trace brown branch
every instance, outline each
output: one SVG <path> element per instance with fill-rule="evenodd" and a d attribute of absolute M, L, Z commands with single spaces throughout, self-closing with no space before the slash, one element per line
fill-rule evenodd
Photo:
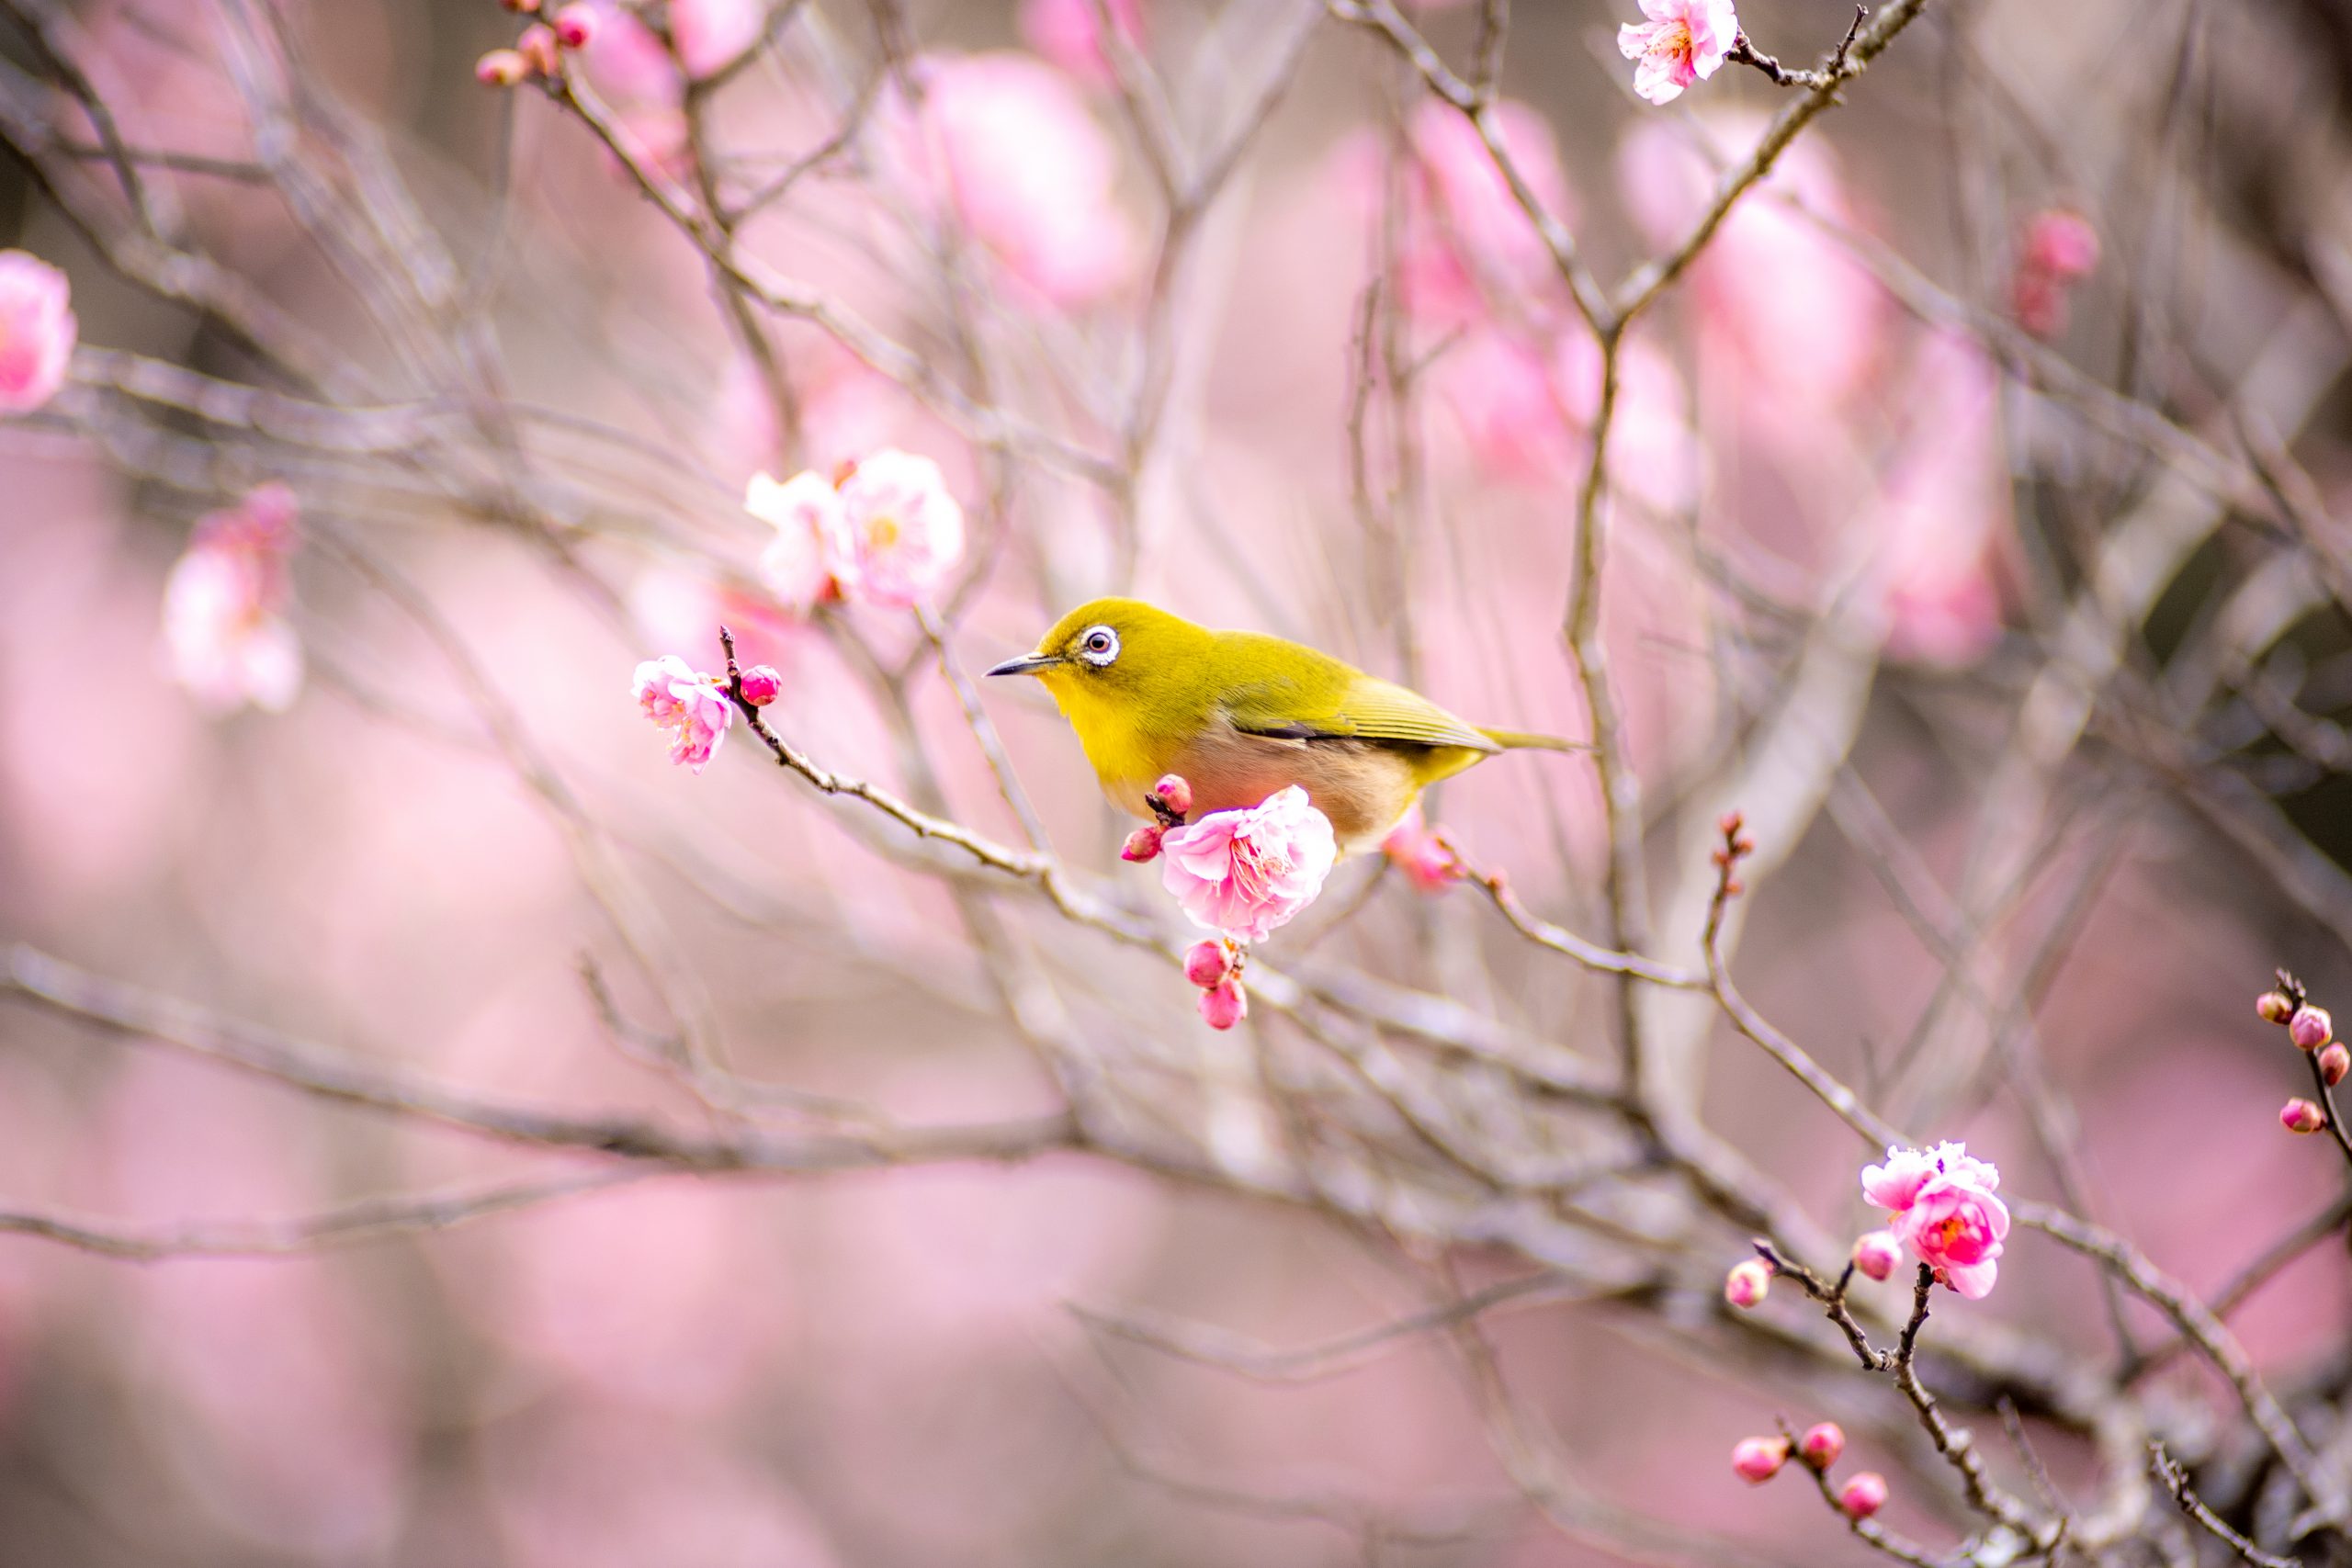
<path fill-rule="evenodd" d="M 2147 1446 L 2151 1468 L 2187 1516 L 2232 1550 L 2241 1560 L 2260 1568 L 2304 1568 L 2300 1561 L 2266 1552 L 2226 1523 L 2193 1493 L 2186 1471 L 2170 1456 L 2161 1442 L 2151 1438 Z"/>

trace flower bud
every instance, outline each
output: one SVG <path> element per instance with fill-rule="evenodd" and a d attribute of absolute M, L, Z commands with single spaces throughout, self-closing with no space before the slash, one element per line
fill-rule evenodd
<path fill-rule="evenodd" d="M 1785 1438 L 1752 1437 L 1740 1440 L 1734 1449 L 1732 1462 L 1735 1472 L 1751 1484 L 1760 1484 L 1772 1479 L 1783 1466 L 1789 1454 L 1789 1444 Z"/>
<path fill-rule="evenodd" d="M 593 7 L 576 1 L 572 4 L 566 5 L 554 14 L 553 22 L 556 39 L 566 51 L 585 48 L 593 39 L 596 30 L 597 19 Z"/>
<path fill-rule="evenodd" d="M 2289 1020 L 2288 1026 L 2290 1037 L 2299 1048 L 2308 1051 L 2314 1051 L 2325 1045 L 2332 1038 L 2332 1018 L 2326 1010 L 2307 1004 L 2297 1010 Z"/>
<path fill-rule="evenodd" d="M 1233 969 L 1233 955 L 1223 942 L 1216 940 L 1204 940 L 1193 945 L 1185 954 L 1183 966 L 1186 979 L 1204 989 L 1215 988 L 1225 981 Z"/>
<path fill-rule="evenodd" d="M 539 76 L 553 76 L 559 73 L 559 46 L 556 33 L 544 23 L 534 23 L 526 28 L 517 41 L 516 50 L 531 72 Z"/>
<path fill-rule="evenodd" d="M 1835 1464 L 1843 1452 L 1846 1440 L 1841 1428 L 1833 1422 L 1823 1422 L 1806 1430 L 1799 1440 L 1798 1451 L 1804 1463 L 1815 1471 L 1826 1471 Z"/>
<path fill-rule="evenodd" d="M 1221 1031 L 1233 1029 L 1247 1017 L 1247 994 L 1238 980 L 1229 976 L 1212 987 L 1203 991 L 1198 1004 L 1201 1016 L 1211 1027 Z"/>
<path fill-rule="evenodd" d="M 2352 1049 L 2348 1049 L 2345 1043 L 2338 1042 L 2329 1045 L 2318 1055 L 2318 1065 L 2325 1084 L 2332 1089 L 2340 1085 L 2352 1069 Z"/>
<path fill-rule="evenodd" d="M 2279 1113 L 2279 1120 L 2286 1129 L 2294 1134 L 2312 1134 L 2322 1130 L 2326 1124 L 2325 1113 L 2318 1104 L 2307 1099 L 2296 1098 L 2286 1102 Z"/>
<path fill-rule="evenodd" d="M 1189 782 L 1181 775 L 1172 773 L 1162 776 L 1153 787 L 1152 794 L 1170 815 L 1180 818 L 1189 817 L 1193 806 L 1193 792 Z"/>
<path fill-rule="evenodd" d="M 1721 833 L 1725 840 L 1736 838 L 1742 830 L 1745 825 L 1743 813 L 1735 809 L 1726 812 L 1719 818 L 1718 827 Z"/>
<path fill-rule="evenodd" d="M 484 53 L 476 62 L 475 74 L 478 82 L 489 86 L 510 87 L 519 85 L 530 74 L 530 67 L 520 53 L 512 49 L 496 49 Z"/>
<path fill-rule="evenodd" d="M 2257 1014 L 2264 1021 L 2282 1025 L 2287 1024 L 2295 1011 L 2295 1003 L 2282 992 L 2272 990 L 2265 993 L 2257 998 Z"/>
<path fill-rule="evenodd" d="M 741 671 L 741 689 L 743 699 L 753 706 L 765 706 L 774 703 L 781 694 L 781 677 L 773 667 L 757 665 Z"/>
<path fill-rule="evenodd" d="M 1883 1280 L 1891 1275 L 1901 1261 L 1902 1253 L 1900 1241 L 1890 1230 L 1876 1230 L 1864 1235 L 1856 1241 L 1851 1255 L 1852 1263 L 1862 1274 L 1874 1280 Z"/>
<path fill-rule="evenodd" d="M 1124 843 L 1121 852 L 1122 859 L 1131 863 L 1144 863 L 1157 858 L 1160 852 L 1162 829 L 1156 825 L 1148 825 L 1133 830 Z"/>
<path fill-rule="evenodd" d="M 1724 1298 L 1734 1306 L 1744 1309 L 1754 1308 L 1767 1297 L 1771 1275 L 1770 1268 L 1758 1258 L 1749 1258 L 1735 1266 L 1727 1274 L 1724 1288 Z"/>
<path fill-rule="evenodd" d="M 503 0 L 505 8 L 511 11 L 526 14 L 536 14 L 540 8 L 541 0 Z"/>
<path fill-rule="evenodd" d="M 1867 1518 L 1878 1512 L 1887 1500 L 1888 1487 L 1884 1478 L 1877 1472 L 1864 1472 L 1852 1476 L 1838 1492 L 1838 1506 L 1849 1517 L 1857 1519 Z"/>

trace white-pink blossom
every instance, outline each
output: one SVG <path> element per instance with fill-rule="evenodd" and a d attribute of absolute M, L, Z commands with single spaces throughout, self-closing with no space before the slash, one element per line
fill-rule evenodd
<path fill-rule="evenodd" d="M 695 670 L 677 655 L 664 655 L 638 664 L 633 678 L 633 694 L 647 717 L 671 735 L 670 760 L 700 774 L 722 742 L 734 716 L 733 704 L 715 676 Z"/>
<path fill-rule="evenodd" d="M 1169 830 L 1162 838 L 1163 883 L 1195 924 L 1239 941 L 1261 940 L 1314 901 L 1337 859 L 1337 841 L 1329 819 L 1311 804 L 1304 789 L 1292 784 L 1254 807 L 1210 813 L 1192 824 Z"/>
<path fill-rule="evenodd" d="M 842 496 L 833 484 L 814 471 L 804 471 L 781 483 L 763 471 L 754 475 L 747 489 L 744 509 L 776 531 L 759 559 L 761 579 L 783 607 L 797 615 L 805 615 L 818 604 L 836 593 L 839 575 L 845 570 L 854 572 L 855 551 Z"/>
<path fill-rule="evenodd" d="M 759 39 L 768 14 L 767 0 L 669 0 L 668 17 L 672 41 L 679 60 L 689 75 L 697 78 L 707 76 L 732 63 Z"/>
<path fill-rule="evenodd" d="M 1868 1201 L 1893 1212 L 1892 1232 L 1942 1282 L 1968 1299 L 1980 1299 L 1993 1288 L 2010 1221 L 2007 1208 L 1996 1194 L 2001 1178 L 1994 1164 L 1969 1156 L 1962 1143 L 1944 1143 L 1925 1150 L 1890 1146 L 1885 1163 L 1865 1168 L 1860 1181 Z"/>
<path fill-rule="evenodd" d="M 1640 0 L 1648 23 L 1622 25 L 1618 43 L 1626 59 L 1636 61 L 1635 89 L 1641 96 L 1655 104 L 1667 104 L 1697 81 L 1713 75 L 1738 37 L 1739 26 L 1731 0 Z"/>
<path fill-rule="evenodd" d="M 303 660 L 300 641 L 281 613 L 290 594 L 286 561 L 295 544 L 296 502 L 284 485 L 260 485 L 234 505 L 202 517 L 166 581 L 162 610 L 166 659 L 173 677 L 208 711 L 226 714 L 249 704 L 273 713 L 290 707 L 301 686 Z"/>
<path fill-rule="evenodd" d="M 948 490 L 939 468 L 931 458 L 887 447 L 857 460 L 838 488 L 850 559 L 835 567 L 844 595 L 862 602 L 894 608 L 910 608 L 933 595 L 962 557 L 965 535 L 963 510 Z"/>
<path fill-rule="evenodd" d="M 1116 203 L 1117 161 L 1113 144 L 1069 77 L 1028 55 L 1001 51 L 918 62 L 922 87 L 919 112 L 896 96 L 886 101 L 882 119 L 888 157 L 917 199 L 939 217 L 954 217 L 1011 275 L 1048 305 L 1065 308 L 1091 305 L 1117 288 L 1132 275 L 1139 252 L 1133 225 Z"/>
<path fill-rule="evenodd" d="M 29 412 L 44 405 L 62 386 L 77 337 L 77 321 L 70 307 L 70 287 L 65 273 L 20 250 L 0 251 L 0 415 Z"/>

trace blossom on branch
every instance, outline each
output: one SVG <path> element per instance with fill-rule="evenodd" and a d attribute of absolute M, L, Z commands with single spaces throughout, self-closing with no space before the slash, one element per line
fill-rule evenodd
<path fill-rule="evenodd" d="M 931 595 L 962 557 L 965 535 L 963 510 L 948 490 L 938 465 L 931 458 L 887 448 L 858 460 L 838 484 L 852 558 L 835 569 L 846 595 L 885 607 L 910 608 Z"/>
<path fill-rule="evenodd" d="M 760 577 L 782 606 L 797 615 L 805 615 L 820 602 L 838 595 L 837 571 L 855 559 L 840 491 L 819 473 L 807 470 L 781 483 L 763 471 L 752 476 L 744 501 L 746 512 L 775 527 L 776 536 L 761 554 Z"/>
<path fill-rule="evenodd" d="M 286 561 L 295 544 L 296 502 L 287 487 L 272 483 L 255 488 L 235 506 L 217 511 L 200 519 L 185 551 L 166 580 L 162 622 L 172 676 L 208 711 L 221 715 L 249 705 L 280 713 L 291 705 L 300 688 L 304 668 L 300 644 L 280 613 L 291 593 Z"/>
<path fill-rule="evenodd" d="M 70 307 L 70 287 L 65 273 L 23 251 L 0 251 L 0 415 L 31 412 L 48 402 L 62 384 L 77 336 L 77 321 Z"/>
<path fill-rule="evenodd" d="M 1623 57 L 1638 62 L 1634 89 L 1645 99 L 1663 106 L 1699 80 L 1713 75 L 1738 38 L 1739 26 L 1732 0 L 1640 0 L 1648 23 L 1622 25 L 1618 43 Z"/>
<path fill-rule="evenodd" d="M 1861 1179 L 1865 1197 L 1871 1204 L 1894 1211 L 1893 1233 L 1941 1281 L 1967 1299 L 1980 1299 L 1992 1290 L 2010 1221 L 2007 1208 L 1995 1194 L 2000 1179 L 1995 1165 L 1968 1156 L 1963 1144 L 1943 1143 L 1925 1151 L 1890 1147 L 1886 1162 L 1865 1169 Z"/>
<path fill-rule="evenodd" d="M 1162 838 L 1163 883 L 1195 924 L 1238 941 L 1260 941 L 1315 900 L 1337 859 L 1336 837 L 1329 818 L 1311 805 L 1305 791 L 1292 784 L 1253 808 L 1214 812 L 1189 825 L 1168 830 Z"/>
<path fill-rule="evenodd" d="M 646 716 L 671 735 L 671 761 L 700 774 L 719 747 L 735 716 L 732 702 L 715 676 L 694 670 L 681 657 L 666 654 L 636 666 L 632 691 Z"/>

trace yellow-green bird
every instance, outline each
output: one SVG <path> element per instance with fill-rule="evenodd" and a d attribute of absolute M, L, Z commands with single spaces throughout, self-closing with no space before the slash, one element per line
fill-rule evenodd
<path fill-rule="evenodd" d="M 1195 815 L 1257 805 L 1282 788 L 1296 784 L 1330 820 L 1342 849 L 1361 848 L 1385 836 L 1425 788 L 1504 750 L 1583 750 L 1556 737 L 1474 727 L 1416 693 L 1305 646 L 1266 634 L 1211 630 L 1139 600 L 1105 597 L 1066 614 L 1030 653 L 999 663 L 989 675 L 1035 675 L 1071 725 L 1112 804 L 1140 818 L 1153 816 L 1146 797 L 1161 776 L 1176 773 L 1190 782 Z"/>

